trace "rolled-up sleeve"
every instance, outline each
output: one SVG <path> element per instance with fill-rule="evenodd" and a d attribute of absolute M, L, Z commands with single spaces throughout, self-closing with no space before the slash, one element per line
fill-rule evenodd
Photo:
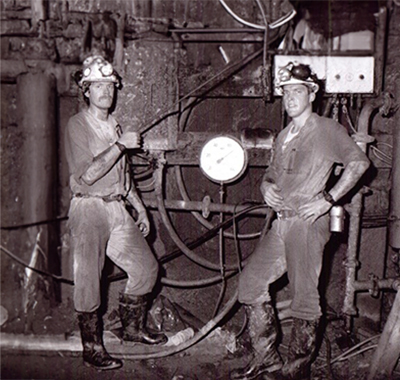
<path fill-rule="evenodd" d="M 86 126 L 79 117 L 72 117 L 69 121 L 66 129 L 65 144 L 67 161 L 69 166 L 70 175 L 73 176 L 76 182 L 80 183 L 82 175 L 83 175 L 92 162 L 94 157 L 89 148 L 89 132 L 86 127 Z"/>

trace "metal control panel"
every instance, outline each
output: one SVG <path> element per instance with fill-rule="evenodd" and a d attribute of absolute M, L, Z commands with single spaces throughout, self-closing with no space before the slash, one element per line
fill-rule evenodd
<path fill-rule="evenodd" d="M 374 87 L 374 57 L 327 57 L 326 64 L 326 86 L 325 91 L 328 93 L 373 93 Z"/>
<path fill-rule="evenodd" d="M 290 62 L 297 64 L 301 63 L 310 65 L 313 70 L 319 79 L 325 81 L 325 92 L 334 94 L 339 93 L 360 94 L 373 93 L 374 89 L 374 56 L 309 56 L 287 55 L 276 55 L 274 58 L 274 70 L 275 76 L 280 68 L 285 66 Z"/>

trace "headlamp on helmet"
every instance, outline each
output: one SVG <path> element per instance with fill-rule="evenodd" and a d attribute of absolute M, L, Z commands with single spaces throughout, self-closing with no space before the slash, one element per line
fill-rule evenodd
<path fill-rule="evenodd" d="M 282 67 L 278 70 L 277 75 L 275 79 L 275 90 L 278 95 L 283 95 L 283 86 L 293 84 L 302 84 L 308 86 L 312 91 L 316 93 L 319 89 L 319 85 L 316 83 L 317 79 L 308 65 L 302 64 L 295 65 L 293 62 L 289 62 L 286 66 Z"/>
<path fill-rule="evenodd" d="M 85 59 L 82 70 L 77 73 L 79 76 L 77 82 L 79 87 L 83 87 L 84 83 L 99 82 L 111 82 L 116 84 L 120 83 L 118 75 L 114 70 L 112 65 L 106 60 L 101 56 L 95 55 L 97 56 L 91 56 Z"/>

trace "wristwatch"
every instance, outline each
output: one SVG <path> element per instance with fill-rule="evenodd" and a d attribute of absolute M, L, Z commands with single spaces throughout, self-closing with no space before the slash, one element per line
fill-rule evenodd
<path fill-rule="evenodd" d="M 125 151 L 126 148 L 125 145 L 124 145 L 121 143 L 117 141 L 115 143 L 120 150 L 121 152 Z"/>
<path fill-rule="evenodd" d="M 324 190 L 323 192 L 323 196 L 325 200 L 333 205 L 337 204 L 336 203 L 336 202 L 330 193 Z"/>

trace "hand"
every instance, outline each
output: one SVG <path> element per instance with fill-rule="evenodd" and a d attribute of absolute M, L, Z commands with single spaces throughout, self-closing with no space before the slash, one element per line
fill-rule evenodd
<path fill-rule="evenodd" d="M 309 203 L 308 203 L 299 207 L 298 212 L 299 216 L 304 220 L 311 221 L 309 222 L 313 223 L 321 216 L 325 214 L 331 209 L 332 205 L 332 204 L 327 201 L 323 198 Z"/>
<path fill-rule="evenodd" d="M 264 200 L 268 206 L 272 207 L 275 211 L 279 211 L 282 208 L 283 204 L 283 197 L 280 195 L 281 189 L 275 184 L 264 182 L 262 186 L 262 193 Z"/>
<path fill-rule="evenodd" d="M 143 210 L 138 211 L 138 217 L 136 223 L 142 233 L 145 237 L 150 233 L 150 225 L 149 220 L 147 216 L 147 213 L 145 209 L 141 209 Z"/>
<path fill-rule="evenodd" d="M 128 149 L 135 149 L 140 147 L 140 134 L 136 132 L 130 131 L 126 131 L 118 140 L 118 142 L 125 146 Z"/>

